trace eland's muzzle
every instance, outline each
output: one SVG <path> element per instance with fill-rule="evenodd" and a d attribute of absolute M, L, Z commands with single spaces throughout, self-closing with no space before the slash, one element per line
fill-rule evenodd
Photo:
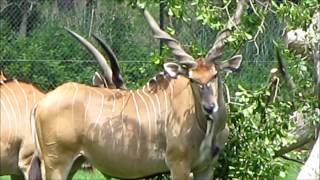
<path fill-rule="evenodd" d="M 203 110 L 204 108 L 205 113 L 210 114 L 211 114 L 218 111 L 218 105 L 214 104 L 209 105 L 205 106 L 207 105 L 203 105 Z"/>
<path fill-rule="evenodd" d="M 203 106 L 203 110 L 204 109 L 206 113 L 211 114 L 212 114 L 214 109 L 214 105 L 213 104 L 208 106 Z"/>

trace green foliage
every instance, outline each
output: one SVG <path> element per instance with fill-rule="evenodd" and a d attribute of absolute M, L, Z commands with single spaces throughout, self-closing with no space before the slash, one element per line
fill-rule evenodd
<path fill-rule="evenodd" d="M 9 26 L 11 30 L 17 32 L 15 33 L 19 33 L 19 32 L 23 17 L 23 9 L 25 5 L 24 2 L 19 1 L 15 0 L 9 0 L 8 5 L 5 7 L 1 9 L 0 14 L 1 19 L 6 21 L 7 25 Z M 37 5 L 36 5 L 29 9 L 28 7 L 29 12 L 25 15 L 27 15 L 27 21 L 28 23 L 26 29 L 27 27 L 27 33 L 31 32 L 37 27 L 41 20 L 40 17 L 40 10 Z"/>
<path fill-rule="evenodd" d="M 20 37 L 13 31 L 5 19 L 1 19 L 0 42 L 0 69 L 4 70 L 6 73 L 15 77 L 25 79 L 39 85 L 45 90 L 50 90 L 67 81 L 75 81 L 88 84 L 91 84 L 91 78 L 95 71 L 99 71 L 97 64 L 92 56 L 71 36 L 67 32 L 63 27 L 66 26 L 87 38 L 92 42 L 94 41 L 84 35 L 88 32 L 88 23 L 86 23 L 86 15 L 75 16 L 71 13 L 64 13 L 59 16 L 50 16 L 43 18 L 46 22 L 41 24 L 40 26 L 26 37 Z M 109 1 L 101 3 L 101 9 L 113 7 L 111 11 L 101 13 L 104 21 L 99 21 L 100 37 L 108 37 L 107 41 L 112 47 L 120 60 L 121 71 L 126 82 L 130 88 L 138 88 L 156 73 L 160 67 L 159 63 L 152 62 L 160 59 L 156 52 L 150 51 L 150 47 L 158 48 L 158 44 L 149 39 L 153 39 L 150 32 L 150 36 L 145 36 L 137 37 L 136 34 L 141 33 L 141 30 L 148 31 L 145 23 L 141 22 L 144 18 L 130 15 L 135 11 L 131 9 L 125 14 L 117 9 L 126 8 L 124 5 Z M 52 6 L 49 2 L 42 5 L 44 9 Z M 145 43 L 144 47 L 142 43 Z M 139 14 L 139 12 L 134 13 Z"/>
<path fill-rule="evenodd" d="M 316 95 L 312 92 L 314 87 L 312 74 L 313 70 L 313 65 L 311 60 L 307 59 L 301 59 L 301 57 L 292 54 L 280 43 L 275 46 L 280 49 L 281 57 L 286 61 L 285 65 L 288 69 L 288 73 L 294 81 L 296 85 L 292 93 L 288 88 L 286 80 L 279 76 L 280 80 L 278 95 L 275 102 L 271 103 L 268 99 L 270 95 L 270 88 L 268 84 L 264 83 L 261 89 L 249 90 L 239 85 L 238 89 L 231 98 L 229 106 L 230 110 L 229 114 L 230 118 L 229 126 L 231 132 L 224 155 L 220 160 L 220 164 L 216 172 L 220 172 L 216 177 L 227 179 L 274 179 L 277 177 L 283 177 L 288 175 L 289 165 L 274 157 L 276 151 L 282 147 L 296 142 L 294 134 L 292 134 L 297 127 L 292 117 L 294 110 L 302 113 L 305 119 L 304 123 L 314 125 L 320 122 L 319 118 L 316 111 L 317 103 Z M 266 82 L 268 78 L 257 80 L 260 82 Z M 296 153 L 295 157 L 301 157 L 301 153 Z M 232 78 L 233 83 L 236 78 Z M 256 69 L 256 73 L 260 71 Z"/>
<path fill-rule="evenodd" d="M 225 157 L 227 157 L 221 165 L 222 168 L 228 167 L 227 177 L 237 179 L 242 178 L 247 179 L 251 179 L 255 178 L 260 179 L 272 179 L 285 170 L 284 166 L 277 160 L 273 160 L 274 151 L 283 144 L 288 142 L 287 138 L 290 125 L 288 125 L 289 114 L 288 110 L 291 105 L 287 102 L 277 102 L 267 106 L 267 95 L 270 94 L 267 86 L 259 90 L 251 91 L 245 89 L 239 86 L 239 91 L 235 93 L 235 96 L 230 103 L 230 119 L 229 127 L 231 130 L 230 138 L 227 144 Z"/>
<path fill-rule="evenodd" d="M 297 4 L 287 0 L 285 0 L 284 3 L 278 4 L 277 3 L 273 1 L 274 6 L 277 11 L 278 17 L 282 19 L 284 22 L 288 23 L 288 29 L 299 28 L 305 28 L 309 25 L 314 12 L 320 8 L 320 4 L 318 0 L 307 0 L 299 1 Z"/>
<path fill-rule="evenodd" d="M 283 165 L 284 163 L 287 167 L 288 165 L 288 171 L 287 175 L 282 173 L 282 177 L 281 175 L 278 177 L 274 179 L 281 180 L 291 180 L 296 179 L 297 176 L 300 171 L 302 165 L 300 164 L 289 161 L 283 161 Z"/>
<path fill-rule="evenodd" d="M 1 49 L 0 59 L 4 59 L 7 61 L 1 61 L 0 66 L 8 75 L 12 74 L 16 77 L 32 81 L 36 84 L 40 84 L 42 88 L 46 90 L 51 89 L 66 81 L 77 80 L 81 82 L 88 82 L 93 74 L 93 71 L 96 67 L 92 65 L 94 63 L 87 62 L 87 64 L 91 64 L 91 67 L 83 67 L 86 65 L 81 60 L 70 63 L 66 63 L 61 57 L 68 59 L 88 59 L 92 57 L 69 35 L 68 35 L 64 29 L 56 26 L 52 26 L 48 26 L 42 27 L 41 31 L 37 31 L 26 37 L 1 36 L 4 43 L 3 49 Z M 35 59 L 35 61 L 21 61 L 22 60 L 27 60 L 29 59 Z M 81 69 L 81 73 L 76 73 Z M 76 54 L 73 52 L 79 52 Z"/>
<path fill-rule="evenodd" d="M 239 89 L 231 99 L 229 106 L 230 110 L 229 125 L 231 132 L 224 155 L 220 160 L 221 163 L 216 172 L 221 172 L 216 176 L 227 179 L 273 179 L 279 176 L 286 176 L 288 171 L 288 164 L 282 163 L 281 159 L 274 159 L 275 152 L 281 147 L 286 146 L 295 142 L 295 138 L 291 132 L 296 129 L 294 122 L 290 117 L 292 114 L 292 102 L 285 98 L 279 98 L 273 103 L 269 103 L 268 99 L 270 95 L 269 86 L 266 86 L 258 90 L 247 90 L 239 85 Z M 296 100 L 295 104 L 298 111 L 303 113 L 308 123 L 314 124 L 319 122 L 316 112 L 316 101 L 314 95 L 309 95 L 309 97 L 305 96 L 304 100 Z M 287 88 L 283 84 L 282 88 Z"/>
<path fill-rule="evenodd" d="M 98 180 L 104 180 L 106 179 L 99 171 L 95 170 L 93 172 L 89 171 L 89 172 L 82 170 L 78 170 L 72 179 L 77 180 L 93 180 L 91 179 Z M 110 178 L 107 179 L 110 180 L 114 180 L 116 179 Z"/>
<path fill-rule="evenodd" d="M 227 78 L 231 94 L 229 126 L 231 133 L 216 173 L 218 178 L 231 179 L 274 179 L 287 173 L 289 165 L 278 159 L 273 158 L 275 152 L 281 147 L 295 141 L 290 133 L 295 128 L 291 118 L 293 103 L 297 110 L 303 113 L 309 123 L 314 124 L 319 121 L 316 116 L 315 108 L 317 103 L 312 91 L 313 87 L 312 61 L 292 54 L 281 45 L 275 45 L 275 41 L 280 42 L 285 23 L 289 29 L 308 25 L 314 11 L 319 8 L 318 0 L 309 0 L 301 1 L 297 4 L 287 1 L 273 1 L 268 7 L 258 4 L 248 5 L 241 24 L 232 34 L 229 38 L 223 53 L 223 58 L 229 57 L 237 52 L 243 54 L 244 60 L 241 72 Z M 31 30 L 26 38 L 18 37 L 16 30 L 12 28 L 11 21 L 5 18 L 0 18 L 0 69 L 4 69 L 6 73 L 29 80 L 47 90 L 51 89 L 64 82 L 75 81 L 90 84 L 91 77 L 98 68 L 91 55 L 73 38 L 62 28 L 66 26 L 85 36 L 89 31 L 88 12 L 76 16 L 70 12 L 58 16 L 50 14 L 51 3 L 41 4 L 49 13 L 37 18 L 43 22 Z M 153 14 L 157 14 L 158 1 L 136 0 L 125 0 L 124 4 L 115 0 L 99 2 L 96 12 L 98 15 L 92 30 L 108 41 L 120 60 L 121 71 L 127 85 L 131 88 L 141 87 L 151 77 L 157 72 L 162 71 L 162 65 L 170 55 L 170 51 L 165 47 L 161 56 L 157 50 L 159 46 L 158 41 L 153 40 L 152 36 L 140 12 L 135 8 L 127 8 L 128 4 L 134 7 L 147 7 Z M 193 0 L 189 1 L 175 0 L 166 0 L 169 23 L 167 30 L 181 41 L 185 49 L 196 57 L 204 56 L 212 45 L 216 33 L 224 27 L 229 18 L 227 12 L 232 15 L 236 6 L 236 1 L 232 0 L 215 1 L 207 0 Z M 287 64 L 288 70 L 297 86 L 293 93 L 289 93 L 286 82 L 281 79 L 279 95 L 274 103 L 267 103 L 270 88 L 266 84 L 270 69 L 275 65 L 275 48 L 280 49 L 281 54 Z M 18 60 L 33 60 L 31 61 L 16 61 Z"/>

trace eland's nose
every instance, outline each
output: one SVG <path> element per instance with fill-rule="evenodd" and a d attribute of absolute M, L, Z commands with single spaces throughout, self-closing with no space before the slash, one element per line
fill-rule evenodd
<path fill-rule="evenodd" d="M 215 108 L 216 107 L 212 104 L 213 105 L 205 106 L 204 105 L 204 110 L 209 114 L 213 113 L 213 111 Z"/>

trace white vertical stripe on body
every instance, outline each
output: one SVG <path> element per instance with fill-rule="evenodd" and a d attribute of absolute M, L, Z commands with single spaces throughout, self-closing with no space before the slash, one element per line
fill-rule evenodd
<path fill-rule="evenodd" d="M 171 92 L 171 100 L 173 100 L 173 96 L 174 88 L 171 82 L 172 81 L 169 81 L 169 85 Z"/>
<path fill-rule="evenodd" d="M 16 93 L 15 95 L 12 89 L 10 88 L 5 84 L 4 85 L 4 86 L 7 90 L 8 88 L 8 90 L 12 96 L 17 107 L 16 109 L 18 109 L 19 113 L 19 119 L 17 115 L 16 117 L 18 118 L 15 119 L 17 123 L 21 118 L 21 112 L 19 107 L 19 103 L 17 97 Z M 12 111 L 15 115 L 16 114 L 13 108 L 12 110 Z M 15 80 L 14 80 L 15 82 L 17 81 Z M 10 100 L 9 97 L 8 100 Z M 12 106 L 13 107 L 13 103 Z"/>
<path fill-rule="evenodd" d="M 96 119 L 94 125 L 95 123 L 95 127 L 100 119 L 101 115 L 103 111 L 104 99 L 105 98 L 103 93 L 99 92 L 99 91 L 94 89 L 95 92 L 100 95 L 101 99 L 101 103 L 99 113 Z"/>
<path fill-rule="evenodd" d="M 34 106 L 36 102 L 36 95 L 35 88 L 32 86 L 31 85 L 32 91 L 33 101 L 32 105 Z"/>
<path fill-rule="evenodd" d="M 58 96 L 56 100 L 57 101 L 57 105 L 56 107 L 58 110 L 61 106 L 61 103 L 64 102 L 64 97 L 66 93 L 67 93 L 70 88 L 69 87 L 69 83 L 68 85 L 67 83 L 66 88 L 61 88 L 57 91 L 60 92 L 60 91 L 62 92 L 57 94 L 59 94 L 59 98 Z M 56 130 L 59 131 L 60 129 L 60 124 L 61 123 L 57 124 Z"/>
<path fill-rule="evenodd" d="M 9 107 L 11 111 L 13 116 L 14 116 L 14 120 L 12 117 L 12 120 L 9 116 L 9 132 L 8 139 L 11 139 L 11 135 L 12 131 L 11 133 L 12 128 L 12 124 L 13 120 L 17 121 L 17 117 L 15 111 L 14 113 L 14 108 L 10 100 L 5 92 L 3 90 L 2 94 L 6 99 L 8 104 L 9 104 L 10 107 Z"/>
<path fill-rule="evenodd" d="M 144 98 L 143 97 L 139 92 L 139 90 L 136 91 L 139 97 L 140 97 L 144 104 L 146 108 L 148 117 L 148 127 L 149 131 L 148 134 L 151 135 L 151 117 L 148 105 Z"/>
<path fill-rule="evenodd" d="M 163 90 L 164 95 L 165 99 L 165 115 L 164 119 L 165 125 L 165 133 L 167 131 L 166 126 L 167 128 L 167 124 L 168 112 L 168 108 L 167 95 L 166 90 Z"/>
<path fill-rule="evenodd" d="M 72 116 L 71 120 L 72 118 L 72 123 L 76 122 L 74 120 L 74 107 L 75 101 L 78 91 L 78 85 L 74 83 L 73 84 L 74 88 L 75 86 L 75 91 L 72 98 Z"/>
<path fill-rule="evenodd" d="M 113 100 L 112 113 L 112 118 L 113 116 L 114 111 L 115 112 L 116 98 L 114 93 L 112 93 Z"/>
<path fill-rule="evenodd" d="M 61 91 L 63 92 L 59 93 L 59 99 L 56 100 L 60 100 L 57 102 L 57 108 L 59 108 L 61 104 L 61 102 L 64 102 L 64 97 L 67 92 L 69 89 L 69 83 L 67 87 L 66 85 L 66 88 L 61 88 L 60 87 L 59 92 Z"/>
<path fill-rule="evenodd" d="M 21 114 L 20 117 L 20 121 L 18 122 L 17 123 L 16 130 L 16 134 L 15 134 L 17 137 L 18 133 L 18 124 L 21 124 L 24 120 L 28 120 L 30 118 L 29 114 L 28 99 L 26 94 L 24 90 L 21 86 L 19 82 L 15 80 L 14 82 L 16 83 L 22 92 L 25 102 L 25 115 L 23 119 L 21 119 L 21 118 L 23 115 Z M 18 106 L 20 113 L 21 113 L 22 113 L 19 106 Z M 28 126 L 31 123 L 27 123 Z"/>
<path fill-rule="evenodd" d="M 22 92 L 23 95 L 25 100 L 25 118 L 28 119 L 29 117 L 29 113 L 28 100 L 27 96 L 24 90 L 21 86 L 19 82 L 17 81 L 15 81 Z"/>
<path fill-rule="evenodd" d="M 100 95 L 101 99 L 101 103 L 98 115 L 95 121 L 94 122 L 94 129 L 97 127 L 98 123 L 100 120 L 101 116 L 103 112 L 104 102 L 104 94 L 99 91 L 95 89 L 93 89 L 96 93 Z M 93 132 L 92 135 L 92 141 L 94 141 L 94 133 L 99 133 L 100 135 L 100 129 L 99 132 Z"/>
<path fill-rule="evenodd" d="M 156 123 L 158 115 L 157 114 L 157 110 L 154 102 L 151 96 L 146 92 L 145 91 L 145 86 L 143 86 L 142 92 L 148 97 L 152 105 L 153 110 L 154 112 L 154 116 L 155 118 L 153 122 L 155 127 L 154 128 L 154 132 L 155 130 L 154 134 L 156 134 L 157 130 L 157 123 Z"/>
<path fill-rule="evenodd" d="M 124 121 L 123 117 L 124 113 L 124 107 L 125 103 L 124 105 L 125 100 L 124 102 L 125 96 L 122 96 L 122 103 L 121 116 L 122 128 L 122 132 L 124 132 Z"/>
<path fill-rule="evenodd" d="M 159 98 L 157 94 L 155 94 L 153 95 L 157 98 L 156 99 L 158 106 L 158 112 L 157 115 L 160 116 L 156 118 L 159 120 L 161 120 L 161 106 Z"/>
<path fill-rule="evenodd" d="M 0 99 L 1 107 L 1 109 L 4 109 L 5 113 L 7 118 L 5 118 L 9 120 L 10 116 L 9 118 L 9 113 L 2 99 Z"/>
<path fill-rule="evenodd" d="M 136 111 L 137 115 L 138 123 L 138 128 L 139 128 L 138 132 L 138 136 L 137 149 L 137 153 L 139 153 L 140 149 L 140 144 L 141 146 L 140 142 L 141 130 L 141 118 L 139 112 L 140 114 L 139 110 L 135 97 L 134 93 L 131 89 L 130 92 L 132 95 Z"/>
<path fill-rule="evenodd" d="M 122 104 L 121 115 L 122 129 L 121 136 L 122 144 L 123 146 L 125 144 L 124 139 L 125 127 L 124 118 L 123 120 L 124 116 L 123 118 L 124 112 L 125 108 L 124 110 L 125 104 L 124 105 L 125 100 L 125 96 L 122 96 Z M 125 148 L 127 147 L 124 148 L 125 152 L 127 152 Z"/>
<path fill-rule="evenodd" d="M 140 138 L 141 128 L 141 120 L 139 112 L 139 110 L 135 97 L 134 93 L 131 89 L 130 92 L 132 95 L 136 111 L 138 122 L 138 127 L 139 129 L 138 134 Z"/>
<path fill-rule="evenodd" d="M 89 105 L 91 102 L 91 92 L 89 89 L 88 93 L 89 91 L 88 99 L 87 103 L 85 107 L 85 111 L 84 118 L 85 118 L 84 122 L 88 121 L 87 120 L 87 113 L 89 109 L 90 106 Z"/>
<path fill-rule="evenodd" d="M 1 98 L 0 101 L 0 106 L 2 110 L 3 108 L 6 114 L 6 117 L 8 118 L 4 118 L 8 121 L 6 122 L 9 122 L 9 126 L 8 124 L 10 131 L 11 129 L 11 121 L 9 116 L 9 112 L 8 112 L 7 108 Z M 3 128 L 1 125 L 0 130 L 1 130 L 0 133 L 3 132 L 2 128 Z M 7 136 L 8 139 L 10 139 L 10 136 Z M 5 126 L 4 128 L 9 128 Z M 11 135 L 11 133 L 8 134 Z M 3 119 L 2 121 L 4 121 Z"/>
<path fill-rule="evenodd" d="M 15 102 L 16 106 L 16 108 L 15 108 L 14 108 L 13 104 L 9 103 L 13 106 L 10 107 L 12 107 L 12 111 L 16 118 L 15 119 L 14 124 L 16 131 L 16 133 L 17 133 L 18 125 L 18 124 L 21 120 L 21 114 L 22 114 L 19 107 L 19 103 L 16 96 L 17 96 L 13 91 L 11 88 L 9 88 L 5 83 L 4 86 L 7 90 L 8 88 L 8 90 L 12 96 Z M 17 110 L 19 112 L 17 112 L 19 116 L 19 119 L 18 116 L 17 117 L 16 113 L 15 109 Z M 15 133 L 13 137 L 16 137 L 17 134 L 16 134 Z M 10 100 L 9 97 L 8 100 Z M 14 81 L 16 81 L 15 79 Z"/>
<path fill-rule="evenodd" d="M 159 98 L 157 94 L 155 94 L 153 95 L 157 98 L 156 99 L 158 106 L 158 113 L 156 114 L 157 116 L 156 115 L 155 126 L 156 132 L 155 132 L 156 134 L 159 127 L 158 126 L 158 122 L 162 121 L 161 120 L 161 116 L 162 118 L 161 113 L 162 115 L 161 110 L 161 106 Z"/>
<path fill-rule="evenodd" d="M 114 133 L 113 124 L 112 122 L 115 110 L 116 100 L 115 94 L 112 92 L 113 102 L 111 113 L 111 116 L 109 120 L 109 125 L 111 129 L 111 138 L 113 142 L 113 150 L 115 145 L 115 141 L 116 139 L 114 137 Z"/>

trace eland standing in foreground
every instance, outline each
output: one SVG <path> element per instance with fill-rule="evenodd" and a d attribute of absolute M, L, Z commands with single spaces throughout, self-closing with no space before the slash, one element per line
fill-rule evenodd
<path fill-rule="evenodd" d="M 225 40 L 231 32 L 231 24 L 219 33 L 216 41 L 206 57 L 195 60 L 183 50 L 177 40 L 176 40 L 160 29 L 155 21 L 148 12 L 144 10 L 144 15 L 156 37 L 165 41 L 181 64 L 170 62 L 164 64 L 164 72 L 157 75 L 144 86 L 137 90 L 120 90 L 96 88 L 76 83 L 65 83 L 46 95 L 33 110 L 31 122 L 34 129 L 33 133 L 36 143 L 37 151 L 33 161 L 29 178 L 58 179 L 66 179 L 73 164 L 79 157 L 85 157 L 99 170 L 104 174 L 115 177 L 128 179 L 141 178 L 161 173 L 170 172 L 173 180 L 188 179 L 190 171 L 196 179 L 213 179 L 213 166 L 228 136 L 228 129 L 226 125 L 227 113 L 223 96 L 223 87 L 218 72 L 222 70 L 233 71 L 239 68 L 242 59 L 240 55 L 235 56 L 228 60 L 221 62 L 215 60 L 220 56 Z M 235 15 L 232 19 L 234 24 L 238 24 L 245 5 L 245 0 L 240 0 Z M 35 177 L 41 168 L 41 177 Z"/>

